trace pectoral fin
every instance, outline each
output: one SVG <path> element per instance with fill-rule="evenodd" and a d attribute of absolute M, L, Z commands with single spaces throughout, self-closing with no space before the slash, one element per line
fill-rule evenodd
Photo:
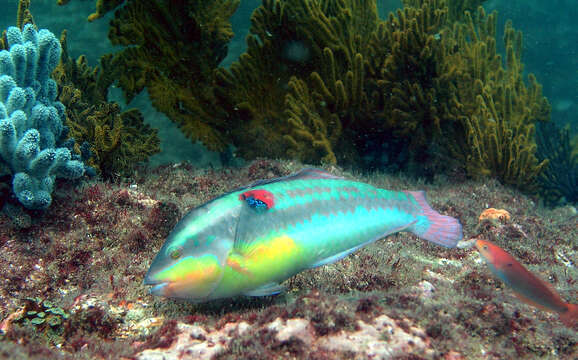
<path fill-rule="evenodd" d="M 255 297 L 263 296 L 274 295 L 279 293 L 285 290 L 285 288 L 279 284 L 274 282 L 263 285 L 257 288 L 244 293 L 244 295 L 249 296 L 257 296 Z"/>

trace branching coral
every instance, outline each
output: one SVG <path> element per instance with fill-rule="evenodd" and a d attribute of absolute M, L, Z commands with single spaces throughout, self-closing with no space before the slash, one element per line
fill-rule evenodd
<path fill-rule="evenodd" d="M 315 14 L 315 30 L 308 33 L 310 39 L 329 39 L 320 57 L 316 59 L 316 67 L 309 77 L 300 76 L 305 83 L 292 80 L 289 84 L 290 91 L 286 99 L 287 109 L 303 107 L 296 101 L 305 86 L 310 94 L 309 110 L 327 124 L 337 124 L 341 134 L 330 141 L 331 149 L 338 148 L 334 157 L 341 163 L 356 163 L 368 167 L 383 165 L 383 151 L 389 152 L 387 162 L 405 162 L 407 167 L 418 163 L 420 168 L 428 168 L 434 147 L 438 156 L 448 153 L 440 150 L 440 139 L 446 135 L 442 130 L 454 129 L 458 104 L 451 90 L 454 70 L 446 64 L 441 36 L 450 24 L 448 13 L 460 13 L 453 4 L 433 1 L 407 1 L 405 8 L 390 15 L 386 21 L 379 20 L 372 2 L 339 2 L 340 6 L 327 6 L 331 1 L 319 1 L 319 9 L 332 9 L 332 14 Z M 295 122 L 295 113 L 289 109 L 291 125 L 300 124 L 292 128 L 286 138 L 293 140 L 292 133 L 303 134 L 303 124 L 310 120 Z M 319 137 L 319 125 L 310 130 L 309 138 L 298 135 L 299 141 L 293 141 L 293 149 L 300 141 L 302 150 L 312 147 L 302 142 L 311 141 L 313 132 Z M 459 135 L 455 138 L 463 139 L 463 130 Z"/>
<path fill-rule="evenodd" d="M 321 50 L 303 34 L 303 29 L 310 23 L 311 15 L 307 13 L 307 4 L 300 0 L 281 1 L 275 0 L 267 0 L 252 14 L 250 33 L 247 39 L 247 52 L 241 55 L 238 61 L 232 64 L 230 70 L 218 69 L 216 94 L 221 105 L 226 109 L 229 122 L 234 125 L 233 142 L 241 156 L 252 159 L 259 156 L 280 157 L 286 156 L 286 148 L 283 134 L 289 133 L 290 127 L 285 120 L 284 109 L 285 98 L 289 81 L 292 75 L 307 74 L 312 70 Z"/>
<path fill-rule="evenodd" d="M 379 22 L 375 3 L 368 1 L 347 1 L 333 7 L 330 16 L 322 16 L 314 13 L 315 24 L 316 32 L 310 32 L 308 36 L 315 41 L 325 38 L 332 39 L 326 43 L 316 68 L 307 79 L 311 92 L 311 100 L 315 110 L 325 122 L 327 127 L 336 129 L 330 137 L 332 146 L 340 148 L 339 155 L 340 163 L 347 159 L 352 160 L 350 136 L 360 132 L 366 125 L 367 114 L 369 110 L 367 95 L 365 89 L 365 62 L 369 55 L 371 35 L 375 30 Z M 286 100 L 286 105 L 291 108 L 296 105 L 292 96 L 299 93 L 298 89 L 293 85 L 297 83 L 293 80 L 290 84 L 290 92 Z"/>
<path fill-rule="evenodd" d="M 504 65 L 496 49 L 496 15 L 487 16 L 479 5 L 483 0 L 404 0 L 404 7 L 383 21 L 378 18 L 375 0 L 265 0 L 252 16 L 247 52 L 227 70 L 217 67 L 231 33 L 228 20 L 239 2 L 222 0 L 217 2 L 179 1 L 168 4 L 156 1 L 128 0 L 116 12 L 109 36 L 114 44 L 129 46 L 111 58 L 111 78 L 117 80 L 128 100 L 147 87 L 154 105 L 176 122 L 191 139 L 201 141 L 211 149 L 223 150 L 231 143 L 242 157 L 293 157 L 309 162 L 336 162 L 368 168 L 387 165 L 418 169 L 420 175 L 432 175 L 451 166 L 463 167 L 472 176 L 493 175 L 505 183 L 532 190 L 537 176 L 545 164 L 535 159 L 534 122 L 548 119 L 549 107 L 535 78 L 531 75 L 527 86 L 522 78 L 521 35 L 507 25 L 505 39 L 506 53 Z"/>
<path fill-rule="evenodd" d="M 333 150 L 333 146 L 338 140 L 341 133 L 341 122 L 337 115 L 332 113 L 327 113 L 326 116 L 334 118 L 330 121 L 324 120 L 319 113 L 313 110 L 317 107 L 313 102 L 309 89 L 304 81 L 293 77 L 289 83 L 293 93 L 287 95 L 287 111 L 288 121 L 292 128 L 291 135 L 286 135 L 285 139 L 290 145 L 289 155 L 293 157 L 298 158 L 305 162 L 314 162 L 319 161 L 332 164 L 336 163 L 336 158 Z"/>
<path fill-rule="evenodd" d="M 209 149 L 223 150 L 230 141 L 228 134 L 229 126 L 225 120 L 222 109 L 215 105 L 212 86 L 213 82 L 213 71 L 225 56 L 228 42 L 233 34 L 228 20 L 239 4 L 239 0 L 203 1 L 199 0 L 159 1 L 131 0 L 115 12 L 115 17 L 111 22 L 109 37 L 113 44 L 127 47 L 112 56 L 110 70 L 125 94 L 127 102 L 146 88 L 154 106 L 180 126 L 182 131 L 193 140 L 201 140 Z"/>
<path fill-rule="evenodd" d="M 37 31 L 33 24 L 26 24 L 23 28 L 11 27 L 6 32 L 6 44 L 10 50 L 0 50 L 0 158 L 1 168 L 12 176 L 12 188 L 17 199 L 25 208 L 46 210 L 52 202 L 51 194 L 57 177 L 68 179 L 77 179 L 84 175 L 85 169 L 82 159 L 71 151 L 74 142 L 67 139 L 68 129 L 62 124 L 65 117 L 65 106 L 57 100 L 57 84 L 50 76 L 57 64 L 61 53 L 61 47 L 54 35 L 46 29 Z"/>
<path fill-rule="evenodd" d="M 578 203 L 578 144 L 576 141 L 573 146 L 570 140 L 570 132 L 568 128 L 559 129 L 554 123 L 538 123 L 537 139 L 538 149 L 537 156 L 540 161 L 547 159 L 550 161 L 542 173 L 539 178 L 541 189 L 540 196 L 550 205 L 556 204 L 562 201 L 575 204 Z"/>
<path fill-rule="evenodd" d="M 254 12 L 248 50 L 229 71 L 219 70 L 219 99 L 235 122 L 244 124 L 232 134 L 242 156 L 253 157 L 260 155 L 297 157 L 304 161 L 354 163 L 369 167 L 384 162 L 401 162 L 433 173 L 437 166 L 447 166 L 447 159 L 454 158 L 454 164 L 463 166 L 471 176 L 492 175 L 509 184 L 530 188 L 543 165 L 536 162 L 534 155 L 533 122 L 548 119 L 549 107 L 534 76 L 527 87 L 521 77 L 521 37 L 509 25 L 506 30 L 506 64 L 504 68 L 496 48 L 495 15 L 486 18 L 482 8 L 475 22 L 469 12 L 482 1 L 407 0 L 403 9 L 380 22 L 373 1 L 278 1 L 268 0 Z M 295 59 L 286 53 L 296 43 L 305 49 L 307 57 Z M 498 119 L 500 126 L 493 126 L 489 119 Z M 381 153 L 388 150 L 389 159 L 383 160 Z"/>
<path fill-rule="evenodd" d="M 341 138 L 341 130 L 353 126 L 355 113 L 361 110 L 367 103 L 363 90 L 364 56 L 367 52 L 371 34 L 378 24 L 377 10 L 374 1 L 309 1 L 299 0 L 281 1 L 267 0 L 253 14 L 247 53 L 242 55 L 239 61 L 231 66 L 231 71 L 219 70 L 221 100 L 236 111 L 229 111 L 229 115 L 248 124 L 239 130 L 235 137 L 241 156 L 251 157 L 266 155 L 274 157 L 291 155 L 303 160 L 317 162 L 336 162 L 334 149 Z M 256 145 L 249 140 L 260 137 L 253 134 L 246 138 L 242 137 L 245 132 L 251 134 L 251 129 L 259 129 L 265 141 Z M 316 150 L 310 152 L 312 145 Z"/>
<path fill-rule="evenodd" d="M 451 22 L 459 21 L 463 20 L 466 11 L 471 13 L 476 11 L 486 0 L 448 0 L 447 2 L 449 11 L 448 15 Z M 408 5 L 416 0 L 407 0 L 403 2 Z"/>
<path fill-rule="evenodd" d="M 548 121 L 550 106 L 542 94 L 541 88 L 533 75 L 529 75 L 529 83 L 527 87 L 523 80 L 521 59 L 522 43 L 522 34 L 513 29 L 510 22 L 506 23 L 504 39 L 506 53 L 505 66 L 496 49 L 495 37 L 496 31 L 496 13 L 486 17 L 484 11 L 480 7 L 475 22 L 469 13 L 466 13 L 465 22 L 454 26 L 452 37 L 448 37 L 446 48 L 457 47 L 460 51 L 446 57 L 458 66 L 456 78 L 457 100 L 464 108 L 459 120 L 465 128 L 467 147 L 453 148 L 456 155 L 465 158 L 468 173 L 473 176 L 489 175 L 497 178 L 504 183 L 531 191 L 535 190 L 537 177 L 546 164 L 546 160 L 539 162 L 535 156 L 536 146 L 534 135 L 534 124 L 539 121 Z"/>
<path fill-rule="evenodd" d="M 95 12 L 89 15 L 87 21 L 93 21 L 97 19 L 101 18 L 109 12 L 113 10 L 125 2 L 125 0 L 96 0 L 95 5 Z M 57 0 L 58 5 L 64 5 L 68 4 L 71 0 Z"/>
<path fill-rule="evenodd" d="M 122 112 L 117 104 L 107 102 L 106 98 L 109 87 L 112 81 L 107 70 L 110 66 L 110 56 L 106 56 L 101 59 L 101 68 L 88 66 L 86 59 L 83 55 L 75 61 L 68 56 L 66 42 L 66 32 L 64 32 L 61 41 L 64 51 L 61 57 L 61 61 L 55 71 L 54 76 L 59 85 L 60 99 L 67 108 L 67 124 L 70 129 L 70 134 L 80 142 L 86 142 L 90 144 L 92 153 L 91 164 L 100 171 L 101 175 L 106 178 L 111 178 L 124 175 L 132 169 L 135 163 L 146 160 L 149 156 L 160 151 L 159 142 L 157 131 L 144 123 L 142 115 L 137 109 L 132 109 Z"/>
<path fill-rule="evenodd" d="M 443 1 L 422 1 L 389 15 L 387 21 L 381 24 L 372 45 L 378 49 L 385 48 L 386 54 L 382 63 L 369 71 L 375 75 L 371 78 L 372 102 L 381 115 L 376 127 L 380 128 L 383 136 L 375 142 L 391 142 L 400 144 L 388 151 L 398 153 L 408 150 L 407 164 L 419 163 L 422 168 L 431 163 L 431 155 L 429 149 L 441 135 L 442 123 L 453 119 L 448 112 L 448 75 L 443 65 L 443 49 L 441 45 L 440 37 L 448 22 L 448 9 Z"/>
<path fill-rule="evenodd" d="M 287 109 L 286 113 L 291 130 L 284 138 L 291 144 L 290 153 L 294 152 L 294 156 L 303 161 L 337 163 L 333 148 L 338 155 L 341 163 L 352 160 L 354 151 L 351 144 L 343 140 L 350 140 L 347 135 L 353 135 L 364 126 L 363 120 L 367 119 L 368 105 L 367 97 L 364 88 L 364 77 L 365 71 L 363 62 L 364 56 L 360 53 L 356 53 L 348 66 L 337 66 L 334 52 L 327 46 L 324 50 L 319 71 L 312 72 L 307 82 L 294 77 L 289 82 L 289 92 L 286 97 L 285 105 Z M 322 150 L 317 156 L 311 157 L 306 156 L 307 151 L 302 151 L 311 147 L 317 150 Z M 341 68 L 348 69 L 345 73 L 339 74 L 336 70 Z M 295 151 L 300 146 L 301 150 Z"/>

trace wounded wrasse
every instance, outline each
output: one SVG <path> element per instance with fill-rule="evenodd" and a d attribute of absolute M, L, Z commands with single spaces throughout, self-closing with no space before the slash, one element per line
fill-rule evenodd
<path fill-rule="evenodd" d="M 528 270 L 511 255 L 495 244 L 489 241 L 480 239 L 475 242 L 476 247 L 480 253 L 486 260 L 492 272 L 514 291 L 515 295 L 523 301 L 542 310 L 558 313 L 562 322 L 567 326 L 571 327 L 578 323 L 578 304 L 565 303 L 550 284 L 543 281 Z"/>
<path fill-rule="evenodd" d="M 345 179 L 317 169 L 305 169 L 295 174 L 275 179 L 259 181 L 248 186 L 225 194 L 192 210 L 176 225 L 152 263 L 144 281 L 145 285 L 154 285 L 151 294 L 197 301 L 204 301 L 238 295 L 261 296 L 275 294 L 283 290 L 279 283 L 304 270 L 334 262 L 362 247 L 395 232 L 408 231 L 422 238 L 447 247 L 454 247 L 462 236 L 461 226 L 457 219 L 439 214 L 428 205 L 422 192 L 383 190 L 364 183 Z"/>

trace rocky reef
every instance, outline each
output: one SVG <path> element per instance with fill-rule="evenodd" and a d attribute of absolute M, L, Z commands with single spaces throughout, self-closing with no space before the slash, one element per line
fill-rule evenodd
<path fill-rule="evenodd" d="M 332 358 L 403 358 L 424 359 L 576 357 L 576 330 L 565 328 L 554 316 L 521 303 L 494 277 L 475 250 L 447 249 L 428 244 L 406 233 L 396 234 L 369 246 L 336 263 L 300 273 L 286 282 L 287 292 L 274 297 L 233 299 L 197 304 L 151 297 L 141 282 L 151 260 L 178 219 L 191 208 L 236 187 L 258 179 L 285 175 L 303 167 L 300 163 L 259 160 L 244 167 L 215 170 L 197 169 L 187 163 L 161 167 L 154 170 L 138 169 L 129 181 L 117 184 L 92 180 L 76 190 L 69 183 L 55 189 L 52 211 L 36 219 L 28 229 L 16 228 L 5 215 L 0 215 L 0 243 L 3 253 L 0 269 L 4 276 L 0 290 L 0 358 L 136 358 L 140 359 L 247 358 L 278 357 L 327 359 Z M 540 277 L 551 282 L 566 300 L 576 299 L 577 255 L 576 209 L 568 206 L 550 210 L 538 207 L 531 198 L 496 182 L 465 180 L 450 185 L 442 175 L 429 185 L 404 177 L 376 174 L 369 176 L 353 175 L 333 166 L 328 171 L 390 189 L 425 189 L 433 208 L 461 219 L 466 237 L 483 236 L 505 248 Z M 511 219 L 478 221 L 478 217 L 488 207 L 508 210 Z"/>
<path fill-rule="evenodd" d="M 229 19 L 239 4 L 238 0 L 198 1 L 97 0 L 91 22 L 114 10 L 108 38 L 122 50 L 103 56 L 97 66 L 89 66 L 85 56 L 73 59 L 68 55 L 65 32 L 59 40 L 47 34 L 39 85 L 23 86 L 32 73 L 14 71 L 29 66 L 26 40 L 40 38 L 28 9 L 29 1 L 21 0 L 16 27 L 10 28 L 0 42 L 0 101 L 0 203 L 22 198 L 23 190 L 50 190 L 33 199 L 25 222 L 11 211 L 0 212 L 0 359 L 67 359 L 71 358 L 168 359 L 306 358 L 313 359 L 445 359 L 578 358 L 577 328 L 565 328 L 554 315 L 521 303 L 490 271 L 475 249 L 446 249 L 419 240 L 407 233 L 398 233 L 363 248 L 335 263 L 302 272 L 286 281 L 284 294 L 259 298 L 240 297 L 199 304 L 150 296 L 142 281 L 151 261 L 178 220 L 191 209 L 226 192 L 259 179 L 281 177 L 316 163 L 332 173 L 393 190 L 425 190 L 433 208 L 462 222 L 465 239 L 485 238 L 504 248 L 539 277 L 551 283 L 566 301 L 578 298 L 577 208 L 562 203 L 573 199 L 575 169 L 577 142 L 572 142 L 567 132 L 544 125 L 536 148 L 535 127 L 548 122 L 550 107 L 535 76 L 523 78 L 522 35 L 506 22 L 501 56 L 497 36 L 497 13 L 486 13 L 479 0 L 405 0 L 404 7 L 381 20 L 373 0 L 264 0 L 252 16 L 247 51 L 229 68 L 219 67 L 232 35 Z M 154 106 L 176 123 L 191 140 L 203 142 L 208 148 L 254 160 L 239 167 L 201 169 L 187 162 L 152 168 L 140 163 L 160 149 L 156 130 L 144 124 L 140 110 L 123 108 L 107 99 L 108 89 L 117 83 L 128 101 L 146 89 Z M 89 169 L 72 156 L 81 156 L 100 176 L 73 182 L 52 179 L 60 168 L 47 160 L 63 157 L 68 170 Z M 21 125 L 35 115 L 32 97 L 42 102 L 37 140 Z M 16 179 L 21 168 L 29 169 L 34 179 L 49 178 L 47 189 Z M 549 189 L 545 196 L 560 207 L 543 208 L 535 194 L 538 186 Z"/>

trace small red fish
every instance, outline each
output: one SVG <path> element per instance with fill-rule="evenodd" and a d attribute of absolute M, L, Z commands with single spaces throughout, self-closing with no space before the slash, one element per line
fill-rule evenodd
<path fill-rule="evenodd" d="M 477 240 L 475 244 L 480 253 L 486 260 L 492 272 L 514 291 L 516 296 L 523 301 L 542 310 L 558 313 L 562 322 L 568 327 L 572 327 L 578 323 L 578 305 L 565 302 L 549 283 L 544 282 L 528 270 L 511 255 L 495 244 L 486 240 Z"/>

